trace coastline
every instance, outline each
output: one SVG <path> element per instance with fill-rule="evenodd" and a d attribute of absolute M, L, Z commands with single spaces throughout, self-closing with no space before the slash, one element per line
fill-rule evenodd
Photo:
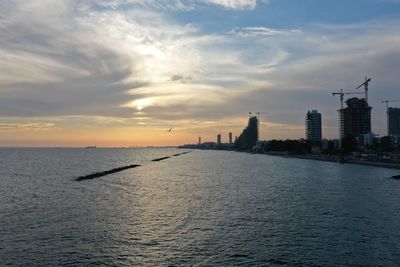
<path fill-rule="evenodd" d="M 341 164 L 352 164 L 368 166 L 380 167 L 394 169 L 400 169 L 400 164 L 394 163 L 384 162 L 368 161 L 353 159 L 346 159 L 345 162 L 341 163 L 339 162 L 339 158 L 337 157 L 326 156 L 318 155 L 303 155 L 289 154 L 285 152 L 266 152 L 262 153 L 258 153 L 273 156 L 278 156 L 288 158 L 293 158 L 304 159 L 322 161 L 330 162 L 334 162 Z"/>

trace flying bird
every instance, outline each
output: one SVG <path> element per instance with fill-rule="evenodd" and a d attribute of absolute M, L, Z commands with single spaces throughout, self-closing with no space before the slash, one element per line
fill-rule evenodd
<path fill-rule="evenodd" d="M 167 132 L 171 132 L 173 128 L 169 128 L 171 129 L 167 130 Z"/>

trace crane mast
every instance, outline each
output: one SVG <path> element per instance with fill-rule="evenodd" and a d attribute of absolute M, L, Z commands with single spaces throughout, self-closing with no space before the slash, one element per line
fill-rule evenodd
<path fill-rule="evenodd" d="M 368 105 L 368 91 L 369 83 L 371 82 L 371 78 L 368 78 L 366 75 L 365 80 L 366 81 L 357 87 L 355 88 L 357 89 L 362 88 L 360 87 L 364 86 L 365 92 L 365 99 Z"/>

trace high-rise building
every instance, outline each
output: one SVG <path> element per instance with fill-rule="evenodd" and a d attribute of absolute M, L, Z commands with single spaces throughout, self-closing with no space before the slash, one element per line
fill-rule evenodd
<path fill-rule="evenodd" d="M 322 138 L 322 131 L 321 114 L 316 110 L 311 110 L 313 111 L 308 111 L 305 118 L 305 135 L 307 140 L 315 142 L 321 142 Z"/>
<path fill-rule="evenodd" d="M 221 145 L 221 134 L 218 134 L 217 137 L 217 145 Z"/>
<path fill-rule="evenodd" d="M 200 136 L 198 139 L 198 144 L 200 145 L 202 143 L 201 138 Z"/>
<path fill-rule="evenodd" d="M 255 116 L 249 118 L 248 126 L 244 129 L 241 135 L 240 135 L 235 143 L 235 145 L 241 149 L 246 149 L 253 148 L 256 144 L 258 140 L 258 118 Z"/>
<path fill-rule="evenodd" d="M 232 142 L 232 132 L 229 132 L 229 143 L 231 146 Z"/>
<path fill-rule="evenodd" d="M 338 110 L 339 114 L 339 134 L 341 139 L 345 137 L 350 136 L 356 137 L 363 134 L 367 134 L 371 132 L 371 111 L 372 107 L 369 106 L 365 99 L 353 98 L 349 98 L 346 102 L 347 107 L 342 109 Z"/>
<path fill-rule="evenodd" d="M 387 113 L 388 111 L 387 117 L 388 115 L 388 134 L 394 136 L 400 136 L 400 108 L 395 108 L 389 107 Z"/>

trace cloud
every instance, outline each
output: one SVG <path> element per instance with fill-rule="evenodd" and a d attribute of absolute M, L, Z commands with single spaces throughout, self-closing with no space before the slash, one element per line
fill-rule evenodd
<path fill-rule="evenodd" d="M 77 125 L 77 121 L 69 119 L 74 115 L 89 124 L 120 125 L 136 125 L 140 122 L 157 128 L 176 122 L 184 128 L 197 127 L 203 122 L 208 125 L 220 124 L 229 127 L 238 127 L 239 119 L 245 122 L 248 111 L 261 111 L 267 113 L 268 126 L 280 130 L 281 124 L 293 125 L 294 133 L 299 134 L 297 126 L 302 124 L 306 110 L 316 108 L 323 112 L 324 124 L 331 137 L 337 136 L 335 130 L 338 101 L 329 94 L 341 88 L 352 89 L 366 75 L 372 75 L 371 95 L 375 124 L 378 129 L 384 129 L 382 119 L 376 119 L 383 110 L 379 103 L 381 97 L 395 97 L 397 88 L 397 72 L 400 60 L 398 21 L 341 25 L 316 25 L 303 28 L 274 28 L 263 25 L 238 26 L 224 34 L 209 33 L 199 25 L 181 24 L 162 8 L 181 10 L 198 7 L 201 1 L 74 1 L 64 0 L 26 1 L 18 0 L 0 2 L 0 116 L 25 118 L 27 125 L 34 116 L 40 118 L 53 117 L 62 118 L 65 122 Z M 238 10 L 256 8 L 257 1 L 204 1 L 203 4 Z"/>
<path fill-rule="evenodd" d="M 193 78 L 189 77 L 191 76 L 185 77 L 181 75 L 174 75 L 171 77 L 171 81 L 183 81 L 181 82 L 189 81 Z"/>
<path fill-rule="evenodd" d="M 230 9 L 241 10 L 249 9 L 253 9 L 255 8 L 257 4 L 257 0 L 205 0 L 205 2 L 212 4 L 219 5 L 226 8 Z"/>
<path fill-rule="evenodd" d="M 179 101 L 167 101 L 171 94 L 166 87 L 159 90 L 153 88 L 141 97 L 154 97 L 168 91 L 168 96 L 158 101 L 166 105 L 151 105 L 143 109 L 147 116 L 164 120 L 183 120 L 191 118 L 197 120 L 231 120 L 245 114 L 249 111 L 265 111 L 271 132 L 279 132 L 279 124 L 293 125 L 292 137 L 303 135 L 303 131 L 298 131 L 298 125 L 303 124 L 305 112 L 310 109 L 318 109 L 323 113 L 324 127 L 324 136 L 332 138 L 337 137 L 337 116 L 338 100 L 332 96 L 331 92 L 344 88 L 349 90 L 355 87 L 363 79 L 364 75 L 371 75 L 374 81 L 370 93 L 373 110 L 373 119 L 374 131 L 383 134 L 384 124 L 381 120 L 385 113 L 379 103 L 381 94 L 395 97 L 397 80 L 395 72 L 399 67 L 399 48 L 394 45 L 400 41 L 394 27 L 383 27 L 393 23 L 387 23 L 378 25 L 366 23 L 365 25 L 341 25 L 342 30 L 338 32 L 333 30 L 334 26 L 321 26 L 311 29 L 299 31 L 270 29 L 271 34 L 228 35 L 227 39 L 223 39 L 224 50 L 214 47 L 203 54 L 207 61 L 206 68 L 202 74 L 194 83 L 184 88 L 177 87 L 174 93 Z M 191 92 L 202 92 L 201 87 L 195 88 L 200 80 L 204 83 L 212 84 L 212 95 L 209 91 L 196 95 Z M 353 34 L 354 28 L 369 28 L 369 33 L 362 31 L 358 34 Z M 250 30 L 254 30 L 265 29 L 260 27 L 251 27 Z"/>
<path fill-rule="evenodd" d="M 127 9 L 125 8 L 143 7 L 148 8 L 173 10 L 186 11 L 192 10 L 197 8 L 205 4 L 208 5 L 218 6 L 230 10 L 251 10 L 256 8 L 258 0 L 113 0 L 115 1 L 107 0 L 99 0 L 101 1 L 92 2 L 88 1 L 87 3 L 92 6 L 96 6 L 104 8 L 108 8 L 116 10 L 122 8 Z M 263 3 L 268 3 L 268 1 L 264 0 Z"/>
<path fill-rule="evenodd" d="M 394 44 L 399 43 L 400 37 L 396 29 L 399 25 L 399 21 L 372 22 L 344 25 L 319 25 L 297 32 L 277 30 L 266 30 L 262 27 L 252 27 L 249 34 L 233 34 L 238 38 L 246 40 L 252 44 L 263 43 L 267 46 L 273 43 L 287 54 L 284 61 L 263 76 L 273 85 L 250 95 L 257 96 L 257 101 L 253 101 L 253 106 L 263 107 L 256 102 L 265 102 L 264 107 L 271 111 L 270 116 L 273 122 L 283 121 L 294 124 L 301 121 L 306 110 L 316 108 L 323 112 L 323 118 L 326 136 L 331 137 L 337 136 L 337 116 L 338 100 L 333 98 L 330 93 L 339 89 L 353 90 L 363 79 L 365 75 L 372 77 L 373 82 L 370 92 L 370 101 L 373 108 L 373 131 L 384 134 L 384 112 L 383 107 L 380 103 L 383 97 L 395 97 L 397 84 L 396 71 L 400 66 L 400 48 Z M 285 110 L 290 112 L 284 114 Z"/>
<path fill-rule="evenodd" d="M 114 11 L 100 12 L 80 11 L 74 1 L 48 1 L 44 3 L 37 1 L 28 2 L 16 0 L 15 5 L 2 4 L 0 42 L 0 80 L 2 97 L 0 101 L 0 115 L 5 116 L 91 115 L 116 116 L 131 116 L 131 109 L 119 107 L 127 98 L 126 92 L 142 85 L 170 80 L 175 72 L 180 72 L 182 76 L 189 77 L 196 66 L 196 39 L 191 35 L 194 30 L 188 25 L 181 26 L 172 23 L 158 14 L 150 12 L 136 12 L 122 13 Z"/>
<path fill-rule="evenodd" d="M 236 28 L 228 32 L 228 34 L 233 35 L 239 36 L 240 37 L 261 36 L 272 36 L 300 34 L 303 32 L 300 29 L 282 30 L 271 28 L 260 26 L 248 26 L 250 27 L 246 27 Z"/>
<path fill-rule="evenodd" d="M 55 123 L 41 122 L 28 122 L 26 123 L 0 123 L 0 132 L 6 132 L 33 131 L 58 131 L 61 129 L 54 124 Z"/>
<path fill-rule="evenodd" d="M 182 11 L 192 10 L 196 1 L 194 0 L 101 0 L 97 1 L 86 1 L 87 6 L 96 7 L 107 8 L 116 10 L 121 9 L 126 9 L 139 7 L 159 9 L 179 10 Z"/>

